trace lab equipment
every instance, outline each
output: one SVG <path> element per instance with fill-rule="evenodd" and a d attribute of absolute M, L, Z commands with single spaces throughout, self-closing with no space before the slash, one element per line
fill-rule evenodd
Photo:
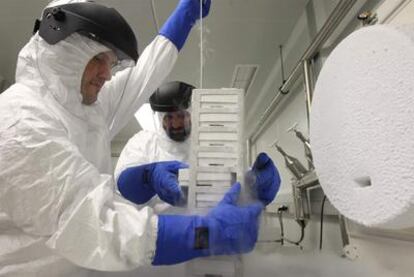
<path fill-rule="evenodd" d="M 296 179 L 300 179 L 301 178 L 306 174 L 308 170 L 305 168 L 299 160 L 292 156 L 287 154 L 277 143 L 277 141 L 275 141 L 272 145 L 281 153 L 284 158 L 286 166 L 288 169 Z"/>
<path fill-rule="evenodd" d="M 297 129 L 297 123 L 295 123 L 292 127 L 288 129 L 288 132 L 294 132 L 295 134 L 299 139 L 303 143 L 305 151 L 305 156 L 307 160 L 308 164 L 308 169 L 309 171 L 314 169 L 313 159 L 311 149 L 310 143 L 309 139 L 304 136 L 302 132 Z"/>
<path fill-rule="evenodd" d="M 193 91 L 192 102 L 192 117 L 191 150 L 189 160 L 190 167 L 189 176 L 189 186 L 188 205 L 189 209 L 205 214 L 209 208 L 214 208 L 235 181 L 243 182 L 245 169 L 244 160 L 243 127 L 244 90 L 233 89 L 197 89 Z M 206 260 L 202 262 L 210 263 L 210 268 L 214 268 L 217 259 L 226 264 L 227 272 L 232 272 L 231 276 L 242 276 L 241 256 L 237 257 L 217 257 L 215 261 Z M 218 274 L 213 270 L 207 270 L 203 272 L 195 271 L 194 261 L 188 264 L 188 276 L 195 276 L 199 274 Z M 242 185 L 242 192 L 246 192 L 246 187 Z M 245 199 L 245 194 L 239 197 Z"/>
<path fill-rule="evenodd" d="M 229 187 L 236 181 L 243 182 L 244 173 L 243 136 L 242 120 L 243 116 L 244 98 L 243 90 L 239 89 L 197 89 L 193 91 L 192 104 L 192 118 L 191 151 L 189 161 L 190 169 L 189 208 L 202 211 L 215 206 L 220 200 Z"/>

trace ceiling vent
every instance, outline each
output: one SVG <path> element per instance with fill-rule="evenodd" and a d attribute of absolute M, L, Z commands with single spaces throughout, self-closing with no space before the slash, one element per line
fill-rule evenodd
<path fill-rule="evenodd" d="M 230 87 L 235 88 L 239 88 L 244 89 L 246 96 L 250 88 L 253 83 L 258 71 L 259 67 L 259 65 L 255 64 L 238 64 L 235 68 L 233 75 L 232 80 Z"/>

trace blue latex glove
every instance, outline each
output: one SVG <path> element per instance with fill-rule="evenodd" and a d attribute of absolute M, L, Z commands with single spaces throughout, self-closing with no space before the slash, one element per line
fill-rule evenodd
<path fill-rule="evenodd" d="M 181 50 L 193 26 L 200 17 L 200 0 L 180 0 L 176 8 L 164 24 L 158 33 L 168 38 L 176 46 L 178 50 Z M 211 0 L 203 0 L 202 7 L 203 8 L 202 17 L 207 16 L 210 10 Z"/>
<path fill-rule="evenodd" d="M 257 180 L 253 184 L 253 191 L 257 196 L 258 199 L 265 205 L 267 205 L 273 201 L 279 189 L 281 181 L 279 173 L 273 162 L 270 158 L 266 153 L 260 153 L 257 157 L 252 169 L 252 170 Z"/>
<path fill-rule="evenodd" d="M 258 237 L 259 219 L 260 214 L 263 208 L 263 204 L 259 202 L 245 206 L 237 206 L 237 202 L 241 188 L 239 183 L 235 183 L 227 193 L 219 204 L 205 216 L 162 215 L 158 216 L 158 231 L 155 256 L 152 265 L 166 265 L 180 263 L 198 257 L 214 255 L 229 255 L 250 252 L 254 247 Z"/>
<path fill-rule="evenodd" d="M 172 205 L 178 205 L 182 203 L 183 199 L 183 194 L 177 180 L 178 172 L 179 169 L 189 167 L 185 164 L 177 161 L 167 161 L 165 162 L 159 162 L 128 168 L 122 172 L 118 179 L 118 188 L 121 194 L 127 199 L 137 204 L 142 204 L 148 202 L 156 193 L 160 198 L 160 199 Z"/>

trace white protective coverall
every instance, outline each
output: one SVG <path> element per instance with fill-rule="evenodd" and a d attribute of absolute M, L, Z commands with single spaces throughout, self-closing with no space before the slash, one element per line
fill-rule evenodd
<path fill-rule="evenodd" d="M 177 48 L 165 37 L 159 36 L 144 50 L 136 65 L 129 74 L 129 69 L 120 72 L 104 85 L 96 103 L 90 106 L 83 105 L 80 92 L 81 78 L 87 63 L 95 55 L 108 49 L 96 42 L 75 33 L 52 47 L 36 34 L 19 53 L 16 74 L 16 83 L 0 95 L 0 276 L 89 276 L 93 270 L 116 271 L 128 270 L 150 263 L 155 250 L 157 219 L 150 208 L 137 209 L 115 193 L 110 154 L 110 141 L 163 81 L 170 71 L 177 58 Z"/>
<path fill-rule="evenodd" d="M 154 123 L 154 128 L 148 127 L 152 124 L 140 123 L 143 128 L 143 130 L 134 135 L 127 143 L 123 149 L 118 160 L 115 171 L 115 180 L 117 180 L 122 171 L 129 167 L 163 161 L 170 161 L 177 160 L 185 163 L 188 162 L 190 147 L 190 140 L 189 138 L 183 142 L 177 142 L 169 138 L 162 126 L 162 118 L 165 113 L 149 111 L 153 113 L 148 115 L 148 108 L 145 113 L 136 114 L 138 121 L 145 118 L 147 120 L 153 117 Z"/>

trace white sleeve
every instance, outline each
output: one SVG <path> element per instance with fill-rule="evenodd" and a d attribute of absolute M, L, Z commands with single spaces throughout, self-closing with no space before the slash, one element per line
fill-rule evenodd
<path fill-rule="evenodd" d="M 120 155 L 115 168 L 114 175 L 116 181 L 121 173 L 127 168 L 140 165 L 156 162 L 154 159 L 152 154 L 154 139 L 151 132 L 147 131 L 140 131 L 131 138 L 127 142 Z"/>
<path fill-rule="evenodd" d="M 143 130 L 134 135 L 127 143 L 123 149 L 118 160 L 114 173 L 115 183 L 117 181 L 121 173 L 127 168 L 146 164 L 153 163 L 159 160 L 155 158 L 156 144 L 156 139 L 157 135 L 151 131 Z M 157 195 L 144 204 L 135 206 L 139 208 L 146 207 L 151 207 L 155 214 L 159 214 L 163 212 L 172 206 L 163 201 L 162 201 Z"/>
<path fill-rule="evenodd" d="M 106 83 L 100 94 L 99 99 L 106 114 L 106 120 L 110 130 L 111 139 L 124 127 L 141 105 L 148 101 L 149 96 L 162 84 L 172 69 L 177 59 L 178 51 L 174 44 L 165 37 L 158 35 L 151 44 L 146 47 L 139 59 L 135 67 L 120 72 L 114 76 L 112 80 Z"/>
<path fill-rule="evenodd" d="M 67 135 L 59 123 L 41 113 L 41 120 L 31 119 L 27 120 L 23 119 L 3 132 L 0 138 L 0 210 L 6 213 L 17 226 L 27 233 L 47 240 L 47 244 L 53 251 L 80 266 L 93 269 L 108 271 L 128 270 L 151 262 L 155 249 L 158 219 L 148 207 L 138 210 L 114 193 L 113 176 L 102 174 L 82 156 L 77 147 L 68 140 Z"/>

